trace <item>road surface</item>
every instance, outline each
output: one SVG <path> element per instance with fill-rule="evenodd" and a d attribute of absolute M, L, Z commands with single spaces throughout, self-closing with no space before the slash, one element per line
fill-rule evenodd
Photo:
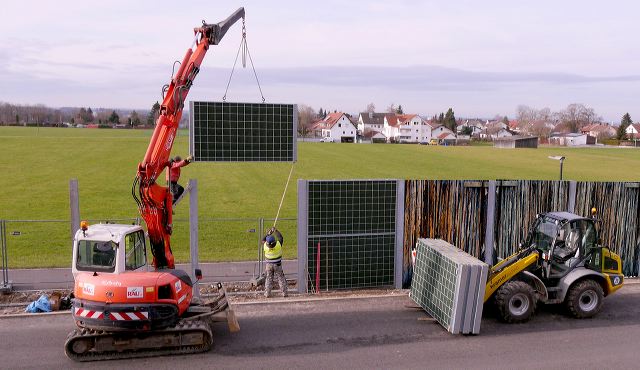
<path fill-rule="evenodd" d="M 322 301 L 235 305 L 242 330 L 237 334 L 229 334 L 223 325 L 216 326 L 214 349 L 207 354 L 78 364 L 67 359 L 63 352 L 63 343 L 73 324 L 69 316 L 46 316 L 0 319 L 0 368 L 79 368 L 176 369 L 180 368 L 307 369 L 343 368 L 354 369 L 390 368 L 413 369 L 437 368 L 536 369 L 544 368 L 563 369 L 585 369 L 638 368 L 640 360 L 640 283 L 626 285 L 619 293 L 607 298 L 602 312 L 594 319 L 578 320 L 567 317 L 558 308 L 542 307 L 532 321 L 518 325 L 501 324 L 490 312 L 485 314 L 479 336 L 450 335 L 439 324 L 426 320 L 425 312 L 407 307 L 414 304 L 407 296 L 330 300 Z"/>

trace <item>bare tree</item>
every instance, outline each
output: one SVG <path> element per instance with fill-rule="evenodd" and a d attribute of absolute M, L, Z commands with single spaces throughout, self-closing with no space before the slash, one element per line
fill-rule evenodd
<path fill-rule="evenodd" d="M 367 105 L 366 112 L 369 113 L 375 113 L 375 111 L 376 107 L 375 107 L 374 103 L 370 103 Z"/>
<path fill-rule="evenodd" d="M 304 104 L 298 104 L 298 127 L 297 129 L 300 136 L 305 137 L 309 134 L 311 125 L 317 118 L 317 114 L 313 108 Z"/>
<path fill-rule="evenodd" d="M 391 104 L 391 105 L 387 107 L 386 112 L 389 113 L 393 113 L 395 114 L 397 110 L 397 109 L 394 103 Z"/>
<path fill-rule="evenodd" d="M 568 105 L 565 109 L 555 113 L 556 116 L 563 130 L 574 133 L 578 132 L 583 127 L 595 123 L 601 122 L 602 118 L 596 114 L 593 108 L 586 107 L 582 104 L 574 103 Z"/>

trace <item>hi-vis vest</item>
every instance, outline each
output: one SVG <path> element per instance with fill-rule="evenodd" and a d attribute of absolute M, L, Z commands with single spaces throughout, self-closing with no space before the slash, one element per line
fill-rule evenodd
<path fill-rule="evenodd" d="M 263 246 L 264 255 L 267 263 L 274 263 L 281 262 L 282 254 L 282 247 L 280 242 L 276 240 L 276 244 L 273 248 L 269 248 L 268 243 L 265 242 Z"/>

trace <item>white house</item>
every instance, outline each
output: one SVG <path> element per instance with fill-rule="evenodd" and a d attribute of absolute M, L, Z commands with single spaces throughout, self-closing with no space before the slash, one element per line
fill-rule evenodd
<path fill-rule="evenodd" d="M 357 129 L 345 113 L 337 112 L 328 114 L 324 119 L 315 122 L 312 126 L 312 131 L 321 132 L 320 136 L 323 138 L 329 138 L 335 142 L 356 142 Z"/>
<path fill-rule="evenodd" d="M 421 116 L 414 114 L 387 114 L 384 118 L 384 133 L 389 141 L 406 142 L 411 143 L 428 142 L 432 136 L 432 128 Z"/>
<path fill-rule="evenodd" d="M 455 134 L 449 129 L 443 125 L 437 125 L 432 129 L 431 134 L 433 138 L 437 138 L 439 139 L 441 135 L 446 133 L 447 134 L 453 135 L 455 138 Z"/>
<path fill-rule="evenodd" d="M 626 129 L 625 131 L 628 138 L 633 140 L 636 139 L 640 139 L 640 124 L 630 124 Z"/>
<path fill-rule="evenodd" d="M 360 134 L 363 135 L 367 131 L 371 131 L 384 132 L 384 118 L 386 113 L 363 112 L 359 114 L 357 127 Z"/>
<path fill-rule="evenodd" d="M 509 131 L 507 129 L 501 128 L 498 131 L 490 135 L 493 140 L 500 138 L 513 136 L 513 134 Z"/>
<path fill-rule="evenodd" d="M 483 123 L 481 121 L 477 120 L 468 120 L 468 118 L 465 122 L 457 126 L 456 130 L 458 135 L 459 134 L 467 127 L 471 129 L 470 135 L 473 136 L 477 136 L 483 131 L 484 127 Z"/>
<path fill-rule="evenodd" d="M 585 134 L 577 133 L 552 133 L 549 139 L 549 142 L 554 145 L 571 146 L 587 145 L 591 140 L 589 140 L 589 135 Z"/>

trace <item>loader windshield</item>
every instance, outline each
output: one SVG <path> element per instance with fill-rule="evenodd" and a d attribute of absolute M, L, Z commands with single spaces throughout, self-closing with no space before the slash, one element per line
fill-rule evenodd
<path fill-rule="evenodd" d="M 557 229 L 558 227 L 554 219 L 544 217 L 539 219 L 532 234 L 530 244 L 535 244 L 538 248 L 542 250 L 546 250 L 550 249 L 554 239 L 557 234 Z"/>
<path fill-rule="evenodd" d="M 76 268 L 81 271 L 115 272 L 116 254 L 116 249 L 117 245 L 112 241 L 103 241 L 81 240 L 78 243 L 78 248 Z"/>

